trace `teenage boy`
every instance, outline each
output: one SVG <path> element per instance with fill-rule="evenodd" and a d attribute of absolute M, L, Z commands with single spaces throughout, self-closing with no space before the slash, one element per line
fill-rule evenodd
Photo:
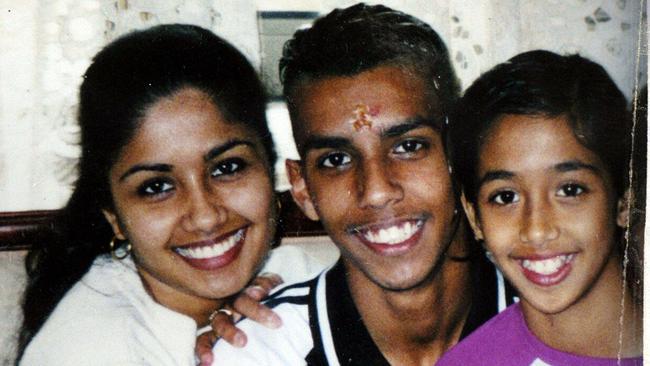
<path fill-rule="evenodd" d="M 284 320 L 281 329 L 269 329 L 249 321 L 238 323 L 248 337 L 248 345 L 240 350 L 220 341 L 215 348 L 215 360 L 222 364 L 256 365 L 431 365 L 450 347 L 505 306 L 505 291 L 498 291 L 496 271 L 485 260 L 476 244 L 468 238 L 465 221 L 458 209 L 457 196 L 445 155 L 443 134 L 447 116 L 460 91 L 444 43 L 429 26 L 413 17 L 386 7 L 359 4 L 346 9 L 338 9 L 316 21 L 311 29 L 298 31 L 285 46 L 280 68 L 294 136 L 301 160 L 287 162 L 294 200 L 311 220 L 319 220 L 342 254 L 337 264 L 313 280 L 287 287 L 273 294 L 266 303 Z"/>

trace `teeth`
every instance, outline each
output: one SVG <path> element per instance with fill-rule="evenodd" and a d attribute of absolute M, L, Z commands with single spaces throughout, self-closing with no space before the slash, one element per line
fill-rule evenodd
<path fill-rule="evenodd" d="M 220 242 L 210 246 L 195 247 L 189 248 L 176 248 L 177 253 L 185 257 L 195 259 L 203 259 L 217 257 L 222 255 L 226 252 L 234 247 L 241 239 L 244 233 L 244 229 L 241 229 L 234 234 Z"/>
<path fill-rule="evenodd" d="M 525 259 L 521 261 L 521 266 L 530 271 L 535 272 L 542 275 L 548 275 L 552 274 L 556 272 L 564 265 L 572 260 L 575 254 L 571 254 L 569 255 L 561 255 L 551 258 L 540 260 L 533 260 Z"/>
<path fill-rule="evenodd" d="M 377 231 L 369 230 L 364 231 L 362 234 L 365 240 L 374 243 L 391 245 L 401 243 L 412 237 L 422 226 L 423 222 L 420 219 L 417 223 L 407 222 L 387 228 L 384 228 Z"/>

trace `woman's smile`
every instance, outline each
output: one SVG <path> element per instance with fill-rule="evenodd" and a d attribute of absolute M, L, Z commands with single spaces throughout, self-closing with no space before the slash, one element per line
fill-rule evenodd
<path fill-rule="evenodd" d="M 190 265 L 198 269 L 207 270 L 215 270 L 229 264 L 237 258 L 244 244 L 246 236 L 246 227 L 244 227 L 212 239 L 172 248 L 178 255 Z"/>
<path fill-rule="evenodd" d="M 111 170 L 111 188 L 114 199 L 114 212 L 106 212 L 116 234 L 132 243 L 134 259 L 142 276 L 155 299 L 159 291 L 169 293 L 167 306 L 177 309 L 197 298 L 218 299 L 232 295 L 244 286 L 252 274 L 258 270 L 267 251 L 273 232 L 272 186 L 266 157 L 260 141 L 240 123 L 230 122 L 208 95 L 196 89 L 186 88 L 160 100 L 148 108 L 139 128 Z"/>

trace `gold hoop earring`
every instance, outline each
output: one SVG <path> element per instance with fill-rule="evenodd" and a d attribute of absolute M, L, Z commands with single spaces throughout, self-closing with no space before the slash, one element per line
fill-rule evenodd
<path fill-rule="evenodd" d="M 117 260 L 121 260 L 129 256 L 132 248 L 131 243 L 127 242 L 123 243 L 118 243 L 118 240 L 116 236 L 114 236 L 109 244 L 110 251 L 113 258 Z"/>

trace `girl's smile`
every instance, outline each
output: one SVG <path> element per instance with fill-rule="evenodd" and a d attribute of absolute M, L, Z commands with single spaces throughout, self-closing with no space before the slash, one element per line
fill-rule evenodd
<path fill-rule="evenodd" d="M 599 158 L 576 139 L 565 117 L 552 118 L 521 115 L 506 115 L 494 122 L 481 146 L 478 170 L 479 184 L 476 206 L 465 205 L 476 233 L 485 240 L 486 249 L 491 251 L 497 264 L 520 293 L 524 308 L 551 314 L 561 312 L 585 298 L 589 292 L 608 281 L 617 281 L 620 277 L 621 271 L 617 254 L 614 250 L 617 220 L 619 225 L 624 225 L 621 215 L 617 216 L 617 202 L 611 180 Z"/>
<path fill-rule="evenodd" d="M 464 93 L 450 119 L 448 146 L 455 174 L 464 187 L 461 200 L 477 240 L 483 244 L 487 255 L 516 289 L 520 301 L 488 322 L 456 350 L 449 353 L 454 362 L 441 364 L 474 364 L 465 360 L 471 357 L 483 364 L 482 350 L 495 354 L 494 364 L 640 364 L 642 325 L 641 308 L 630 295 L 639 286 L 624 276 L 629 252 L 624 235 L 630 203 L 631 121 L 625 98 L 604 67 L 577 54 L 563 56 L 546 50 L 534 50 L 517 55 L 480 76 Z M 468 349 L 472 355 L 462 355 Z"/>
<path fill-rule="evenodd" d="M 519 262 L 523 273 L 529 281 L 540 286 L 552 286 L 557 284 L 564 280 L 569 274 L 571 270 L 573 261 L 577 253 L 553 255 L 543 257 L 537 256 L 532 256 L 516 258 Z"/>

